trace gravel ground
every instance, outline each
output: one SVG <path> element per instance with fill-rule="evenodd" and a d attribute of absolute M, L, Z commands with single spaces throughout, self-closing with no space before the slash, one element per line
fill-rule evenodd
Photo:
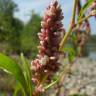
<path fill-rule="evenodd" d="M 78 59 L 74 64 L 72 67 L 72 71 L 71 72 L 72 74 L 68 76 L 65 80 L 64 87 L 66 90 L 70 90 L 70 92 L 68 93 L 72 94 L 77 92 L 77 93 L 79 92 L 81 94 L 85 93 L 89 96 L 96 96 L 96 59 L 92 60 L 94 59 L 84 58 L 80 58 L 82 59 Z"/>

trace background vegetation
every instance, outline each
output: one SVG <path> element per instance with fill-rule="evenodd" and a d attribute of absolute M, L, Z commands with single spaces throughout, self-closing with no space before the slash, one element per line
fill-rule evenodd
<path fill-rule="evenodd" d="M 37 32 L 41 31 L 40 30 L 40 25 L 41 17 L 39 15 L 32 11 L 32 14 L 30 20 L 25 24 L 20 20 L 14 17 L 14 12 L 19 10 L 18 9 L 18 8 L 16 4 L 11 0 L 0 0 L 0 51 L 5 53 L 8 54 L 18 54 L 22 52 L 24 52 L 25 55 L 28 56 L 34 57 L 36 52 L 37 52 L 37 48 L 36 47 L 38 43 Z M 32 53 L 33 55 L 30 54 Z"/>

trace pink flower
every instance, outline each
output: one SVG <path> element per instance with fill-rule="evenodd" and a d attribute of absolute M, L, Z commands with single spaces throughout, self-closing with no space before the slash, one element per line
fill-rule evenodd
<path fill-rule="evenodd" d="M 42 32 L 38 33 L 38 38 L 39 36 L 40 43 L 38 47 L 39 53 L 38 52 L 37 57 L 36 59 L 32 61 L 31 66 L 32 66 L 31 69 L 33 70 L 34 76 L 32 77 L 33 83 L 35 80 L 35 84 L 37 84 L 41 82 L 45 75 L 46 77 L 47 75 L 46 81 L 50 82 L 51 79 L 54 73 L 59 69 L 60 63 L 58 63 L 59 55 L 60 55 L 59 48 L 59 44 L 63 36 L 65 31 L 63 27 L 63 25 L 61 21 L 63 18 L 63 14 L 61 9 L 60 6 L 57 1 L 55 1 L 51 3 L 47 8 L 44 14 L 41 24 L 41 31 Z"/>

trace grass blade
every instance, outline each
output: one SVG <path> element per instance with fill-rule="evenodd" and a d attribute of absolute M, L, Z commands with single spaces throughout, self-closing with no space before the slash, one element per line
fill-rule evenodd
<path fill-rule="evenodd" d="M 26 96 L 28 96 L 28 92 L 26 83 L 22 70 L 18 64 L 13 60 L 11 59 L 7 56 L 5 56 L 5 55 L 0 53 L 0 68 L 4 70 L 6 72 L 12 75 L 13 75 L 20 85 L 23 91 L 25 92 Z"/>
<path fill-rule="evenodd" d="M 31 78 L 32 75 L 31 74 L 30 67 L 28 61 L 24 56 L 22 52 L 21 55 L 21 59 L 22 63 L 23 71 L 24 76 L 27 83 L 29 94 L 30 92 L 30 96 L 32 96 L 32 87 L 33 89 Z"/>
<path fill-rule="evenodd" d="M 87 3 L 81 8 L 78 18 L 78 20 L 80 20 L 84 14 L 87 9 L 88 8 L 89 8 L 94 1 L 95 0 L 87 0 Z"/>

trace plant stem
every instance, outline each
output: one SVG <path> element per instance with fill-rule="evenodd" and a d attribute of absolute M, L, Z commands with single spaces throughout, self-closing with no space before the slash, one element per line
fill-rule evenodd
<path fill-rule="evenodd" d="M 86 20 L 92 16 L 90 15 L 87 16 L 77 22 L 78 23 L 74 25 L 76 26 Z"/>
<path fill-rule="evenodd" d="M 69 30 L 65 35 L 60 44 L 59 51 L 62 51 L 63 48 L 67 40 L 67 39 L 69 36 L 72 30 L 71 26 L 69 29 Z"/>
<path fill-rule="evenodd" d="M 75 27 L 84 21 L 90 18 L 91 17 L 95 16 L 96 14 L 95 12 L 94 15 L 89 14 L 89 15 L 83 18 L 76 23 L 78 24 L 75 24 Z"/>
<path fill-rule="evenodd" d="M 74 5 L 72 13 L 72 20 L 75 24 L 75 18 L 76 8 L 78 0 L 74 0 Z"/>
<path fill-rule="evenodd" d="M 72 31 L 73 28 L 75 24 L 75 17 L 76 9 L 76 5 L 78 0 L 75 0 L 74 3 L 74 7 L 73 8 L 71 21 L 70 26 L 68 31 L 65 35 L 60 44 L 59 50 L 62 51 L 63 48 L 69 36 Z"/>
<path fill-rule="evenodd" d="M 65 78 L 66 76 L 70 71 L 71 67 L 73 64 L 74 63 L 66 65 L 64 69 L 66 70 L 63 70 L 60 74 L 60 75 L 57 79 L 57 80 L 46 86 L 43 88 L 46 90 L 52 86 L 59 82 L 60 78 L 61 79 L 61 83 Z"/>

